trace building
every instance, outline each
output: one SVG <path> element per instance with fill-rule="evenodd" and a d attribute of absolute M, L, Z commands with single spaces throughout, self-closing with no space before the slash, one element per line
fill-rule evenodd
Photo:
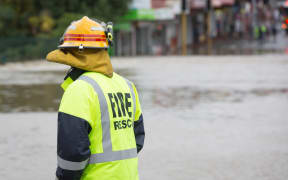
<path fill-rule="evenodd" d="M 181 7 L 183 0 L 133 0 L 130 6 L 130 10 L 126 15 L 122 17 L 122 21 L 115 26 L 115 42 L 114 54 L 118 56 L 151 55 L 158 55 L 181 54 L 182 44 L 182 22 L 181 15 L 183 14 Z M 269 18 L 269 9 L 274 6 L 277 0 L 210 0 L 211 7 L 208 11 L 208 0 L 186 0 L 186 8 L 185 13 L 186 17 L 186 33 L 185 37 L 186 42 L 185 46 L 188 47 L 188 54 L 193 54 L 198 47 L 207 44 L 209 39 L 219 40 L 227 38 L 255 38 L 255 29 L 260 25 L 268 27 L 271 25 Z"/>

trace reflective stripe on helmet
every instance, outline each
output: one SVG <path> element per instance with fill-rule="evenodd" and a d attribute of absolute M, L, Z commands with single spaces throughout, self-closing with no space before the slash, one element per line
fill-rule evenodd
<path fill-rule="evenodd" d="M 89 164 L 93 164 L 98 163 L 120 160 L 137 157 L 137 149 L 135 148 L 124 150 L 116 151 L 112 151 L 111 133 L 110 130 L 110 120 L 109 113 L 105 96 L 101 88 L 96 81 L 95 81 L 91 78 L 87 76 L 82 76 L 78 79 L 84 81 L 90 84 L 94 89 L 98 96 L 99 103 L 100 105 L 101 115 L 102 137 L 102 141 L 103 153 L 93 154 L 91 155 L 90 159 Z M 135 107 L 135 96 L 132 88 L 132 93 L 134 104 Z M 135 108 L 134 109 L 134 116 L 135 114 Z"/>
<path fill-rule="evenodd" d="M 95 42 L 100 41 L 106 42 L 106 39 L 92 38 L 85 38 L 81 37 L 77 38 L 66 38 L 65 36 L 64 41 L 97 41 Z"/>
<path fill-rule="evenodd" d="M 102 38 L 100 37 L 105 38 L 107 37 L 104 35 L 90 34 L 65 34 L 64 37 L 99 37 Z"/>

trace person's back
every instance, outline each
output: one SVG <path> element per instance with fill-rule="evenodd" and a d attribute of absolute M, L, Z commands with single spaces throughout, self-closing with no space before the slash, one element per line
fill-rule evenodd
<path fill-rule="evenodd" d="M 89 133 L 91 156 L 90 154 L 89 164 L 85 169 L 81 178 L 82 180 L 103 179 L 101 180 L 117 179 L 134 180 L 138 179 L 137 161 L 137 151 L 133 126 L 135 119 L 139 119 L 141 114 L 141 110 L 138 97 L 137 92 L 133 84 L 114 72 L 112 79 L 100 73 L 92 72 L 87 72 L 83 74 L 67 88 L 63 96 L 59 111 L 60 113 L 72 115 L 84 119 L 89 123 L 91 130 Z M 139 107 L 135 107 L 137 103 Z"/>
<path fill-rule="evenodd" d="M 48 54 L 47 60 L 70 65 L 74 68 L 68 73 L 62 86 L 65 90 L 59 109 L 58 118 L 58 143 L 57 147 L 58 161 L 58 166 L 56 174 L 57 178 L 61 180 L 95 180 L 99 179 L 104 180 L 138 180 L 138 162 L 137 153 L 142 149 L 144 141 L 144 133 L 143 118 L 137 91 L 133 83 L 114 72 L 111 65 L 107 50 L 85 48 L 85 44 L 79 44 L 79 49 L 75 49 L 71 42 L 79 40 L 83 41 L 87 40 L 92 41 L 91 36 L 103 37 L 103 35 L 86 33 L 80 34 L 75 32 L 80 25 L 89 23 L 93 24 L 92 28 L 96 29 L 101 32 L 101 28 L 94 28 L 98 24 L 86 17 L 69 26 L 72 30 L 65 33 L 63 41 L 59 47 L 70 47 L 67 49 L 63 49 L 54 51 Z M 102 43 L 94 46 L 99 46 L 106 45 Z M 100 39 L 94 39 L 96 43 Z M 82 39 L 78 37 L 74 38 L 79 35 Z"/>

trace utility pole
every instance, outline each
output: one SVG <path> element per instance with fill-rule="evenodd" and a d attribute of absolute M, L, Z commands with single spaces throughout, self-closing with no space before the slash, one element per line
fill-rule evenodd
<path fill-rule="evenodd" d="M 257 5 L 256 0 L 252 0 L 252 9 L 253 7 L 252 12 L 253 10 L 252 19 L 252 28 L 253 36 L 252 37 L 256 38 L 255 35 L 255 30 L 258 25 L 257 20 Z"/>
<path fill-rule="evenodd" d="M 182 25 L 181 27 L 182 31 L 181 36 L 182 34 L 182 55 L 186 55 L 187 53 L 187 20 L 186 13 L 187 5 L 187 1 L 185 0 L 180 1 L 182 2 L 182 6 L 181 19 L 181 25 Z"/>
<path fill-rule="evenodd" d="M 213 9 L 211 0 L 207 0 L 206 2 L 207 8 L 206 6 L 207 10 L 207 17 L 206 21 L 207 27 L 207 33 L 206 31 L 207 35 L 206 33 L 207 39 L 207 47 L 208 53 L 210 56 L 212 52 L 212 48 L 213 42 L 211 36 L 212 33 L 211 24 L 212 9 L 212 7 Z"/>

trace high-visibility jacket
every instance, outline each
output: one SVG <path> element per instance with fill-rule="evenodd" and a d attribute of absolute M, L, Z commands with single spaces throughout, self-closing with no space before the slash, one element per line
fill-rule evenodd
<path fill-rule="evenodd" d="M 58 166 L 56 176 L 61 180 L 72 180 L 76 179 L 87 180 L 138 180 L 138 161 L 137 154 L 143 146 L 144 140 L 144 136 L 143 117 L 137 91 L 133 83 L 127 80 L 116 73 L 110 78 L 100 73 L 92 72 L 85 72 L 66 89 L 61 101 L 58 117 L 58 144 L 57 148 L 58 160 Z"/>

